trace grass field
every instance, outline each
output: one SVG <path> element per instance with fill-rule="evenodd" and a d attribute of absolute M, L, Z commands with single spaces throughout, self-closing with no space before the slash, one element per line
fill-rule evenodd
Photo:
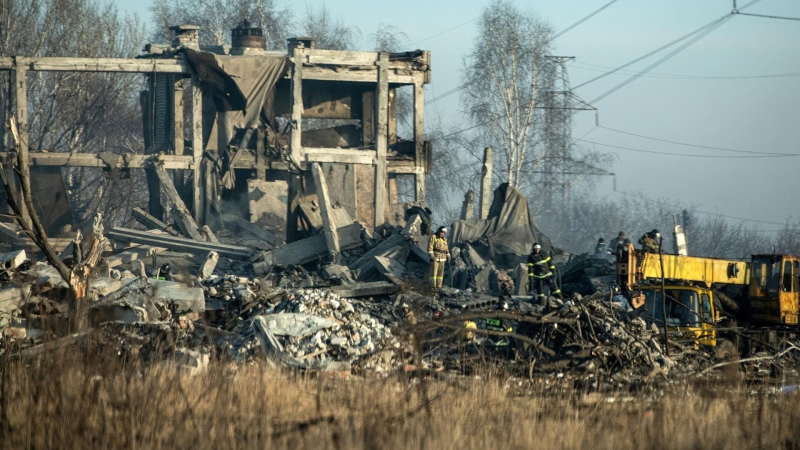
<path fill-rule="evenodd" d="M 649 390 L 640 393 L 586 394 L 536 383 L 493 376 L 422 382 L 405 376 L 381 380 L 356 378 L 314 377 L 285 373 L 257 365 L 238 367 L 221 363 L 212 364 L 208 371 L 194 377 L 166 366 L 135 368 L 109 362 L 88 364 L 78 357 L 62 357 L 53 362 L 3 362 L 0 384 L 0 440 L 4 448 L 181 448 L 374 449 L 415 448 L 460 449 L 508 448 L 621 449 L 661 448 L 665 449 L 800 448 L 800 397 L 795 394 L 769 394 L 733 383 L 723 386 L 669 385 L 669 391 Z"/>

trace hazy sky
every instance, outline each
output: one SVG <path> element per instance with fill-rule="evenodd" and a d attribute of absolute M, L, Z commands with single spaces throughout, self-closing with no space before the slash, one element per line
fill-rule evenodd
<path fill-rule="evenodd" d="M 771 19 L 737 15 L 703 39 L 624 88 L 597 103 L 600 126 L 655 138 L 705 146 L 748 151 L 800 154 L 800 44 L 800 21 Z M 737 217 L 782 223 L 789 218 L 800 220 L 800 157 L 721 158 L 753 155 L 681 146 L 627 135 L 594 126 L 594 112 L 579 112 L 574 119 L 573 137 L 597 143 L 657 152 L 715 156 L 711 158 L 659 155 L 596 145 L 596 149 L 617 155 L 611 170 L 616 173 L 617 190 L 696 203 L 700 210 Z M 574 86 L 655 49 L 730 12 L 732 0 L 619 0 L 596 16 L 556 40 L 554 54 L 577 57 L 568 69 Z M 324 2 L 335 15 L 360 28 L 366 49 L 369 36 L 381 23 L 395 26 L 409 35 L 409 49 L 421 48 L 432 51 L 433 82 L 425 91 L 428 99 L 458 86 L 463 56 L 469 51 L 475 31 L 475 21 L 486 1 L 467 0 L 328 0 Z M 561 30 L 608 2 L 608 0 L 517 1 L 518 5 L 549 21 L 555 30 Z M 744 12 L 800 18 L 800 0 L 762 0 Z M 444 124 L 458 124 L 462 121 L 456 94 L 426 107 L 427 118 L 440 117 Z M 591 101 L 630 76 L 614 74 L 575 91 L 585 100 Z M 114 0 L 123 11 L 136 12 L 149 21 L 148 0 L 133 4 L 124 0 Z M 611 178 L 600 179 L 596 195 L 611 198 L 616 196 Z M 637 72 L 669 52 L 673 47 L 627 69 Z M 291 2 L 296 17 L 318 2 Z M 777 229 L 777 225 L 761 224 L 763 230 Z"/>

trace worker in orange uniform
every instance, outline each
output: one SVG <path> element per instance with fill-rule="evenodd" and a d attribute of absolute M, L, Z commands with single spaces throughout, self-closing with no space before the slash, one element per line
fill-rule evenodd
<path fill-rule="evenodd" d="M 435 289 L 442 287 L 444 276 L 445 265 L 451 260 L 448 243 L 445 237 L 447 230 L 444 226 L 438 228 L 435 236 L 431 237 L 428 247 L 428 253 L 431 259 L 431 286 Z"/>

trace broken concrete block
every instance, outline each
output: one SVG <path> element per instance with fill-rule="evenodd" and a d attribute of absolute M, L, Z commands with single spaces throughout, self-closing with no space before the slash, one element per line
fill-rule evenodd
<path fill-rule="evenodd" d="M 14 269 L 20 266 L 26 259 L 26 254 L 25 250 L 16 251 L 0 255 L 0 267 L 7 269 Z"/>
<path fill-rule="evenodd" d="M 319 234 L 314 236 L 288 244 L 270 251 L 266 251 L 262 253 L 264 260 L 262 264 L 254 264 L 254 270 L 260 275 L 272 265 L 299 265 L 320 259 L 328 254 L 326 240 L 324 235 Z M 361 236 L 361 232 L 362 228 L 360 224 L 355 223 L 337 230 L 340 250 L 347 250 L 355 248 L 362 245 Z"/>
<path fill-rule="evenodd" d="M 149 281 L 154 285 L 152 301 L 163 303 L 169 305 L 176 313 L 201 312 L 205 311 L 205 295 L 203 289 L 198 287 L 188 287 L 180 283 L 150 279 Z"/>
<path fill-rule="evenodd" d="M 24 292 L 21 288 L 12 288 L 0 290 L 0 313 L 5 313 L 13 311 L 19 308 L 19 306 L 26 296 Z"/>
<path fill-rule="evenodd" d="M 366 266 L 371 264 L 371 258 L 374 256 L 385 256 L 384 254 L 396 246 L 404 246 L 405 240 L 402 235 L 393 235 L 381 242 L 349 266 L 352 269 L 362 268 L 362 265 Z"/>
<path fill-rule="evenodd" d="M 379 275 L 384 277 L 395 284 L 400 284 L 405 271 L 405 268 L 399 261 L 380 256 L 372 256 L 369 261 L 361 266 L 361 270 L 359 274 L 358 281 L 367 281 Z"/>
<path fill-rule="evenodd" d="M 343 337 L 334 337 L 330 339 L 330 344 L 336 346 L 344 346 L 347 342 L 347 338 Z"/>
<path fill-rule="evenodd" d="M 514 290 L 513 295 L 524 296 L 528 294 L 528 269 L 526 264 L 522 263 L 517 265 L 514 271 Z"/>
<path fill-rule="evenodd" d="M 283 336 L 302 337 L 311 335 L 320 330 L 339 327 L 338 323 L 333 320 L 304 314 L 288 313 L 281 313 L 265 316 L 266 324 L 272 333 L 277 336 Z"/>
<path fill-rule="evenodd" d="M 199 277 L 202 279 L 206 279 L 212 275 L 214 271 L 219 260 L 219 256 L 218 252 L 210 251 L 204 263 L 200 266 Z"/>
<path fill-rule="evenodd" d="M 265 181 L 251 179 L 247 181 L 247 192 L 249 215 L 249 221 L 252 223 L 256 222 L 265 215 L 277 217 L 284 217 L 287 209 L 287 192 L 288 186 L 286 181 Z"/>
<path fill-rule="evenodd" d="M 353 284 L 356 282 L 353 274 L 351 270 L 346 266 L 332 264 L 327 266 L 322 269 L 322 276 L 327 280 L 337 279 L 341 280 L 344 284 Z"/>
<path fill-rule="evenodd" d="M 118 317 L 122 322 L 137 321 L 151 322 L 159 320 L 161 314 L 153 302 L 154 288 L 146 278 L 135 278 L 115 291 L 93 303 L 92 306 L 98 321 L 113 320 L 108 318 Z M 120 313 L 126 309 L 133 310 L 133 315 L 128 312 Z"/>
<path fill-rule="evenodd" d="M 475 293 L 489 293 L 491 292 L 489 279 L 492 271 L 492 266 L 487 266 L 482 269 L 474 276 L 475 286 Z"/>
<path fill-rule="evenodd" d="M 480 268 L 484 267 L 487 263 L 478 253 L 474 248 L 467 243 L 464 244 L 467 256 L 471 262 L 475 267 Z"/>
<path fill-rule="evenodd" d="M 122 287 L 122 283 L 121 280 L 104 277 L 98 277 L 90 279 L 89 283 L 89 287 L 90 291 L 95 291 L 98 295 L 103 296 L 107 295 L 113 292 Z"/>

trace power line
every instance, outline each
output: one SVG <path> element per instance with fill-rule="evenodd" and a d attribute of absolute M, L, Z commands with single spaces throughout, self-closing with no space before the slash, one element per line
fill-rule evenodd
<path fill-rule="evenodd" d="M 448 138 L 459 134 L 473 129 L 483 125 L 484 124 L 480 123 L 465 129 L 458 130 L 447 135 L 439 137 L 435 137 L 431 139 L 433 140 L 439 140 Z"/>
<path fill-rule="evenodd" d="M 605 9 L 610 6 L 618 0 L 612 0 L 607 3 L 583 18 L 556 34 L 546 42 L 548 43 L 556 39 L 562 35 L 568 32 L 594 16 Z"/>
<path fill-rule="evenodd" d="M 455 93 L 466 88 L 466 85 L 461 85 L 448 91 L 425 102 L 425 106 L 429 104 L 434 103 Z"/>
<path fill-rule="evenodd" d="M 752 151 L 738 150 L 726 148 L 706 146 L 686 143 L 651 137 L 633 133 L 615 129 L 603 126 L 597 125 L 597 127 L 618 133 L 655 141 L 690 147 L 739 153 L 779 156 L 796 156 L 793 154 L 786 154 L 774 152 L 764 152 Z"/>
<path fill-rule="evenodd" d="M 577 89 L 584 86 L 599 80 L 618 71 L 636 63 L 691 37 L 726 18 L 730 17 L 734 13 L 729 13 L 708 23 L 664 45 L 614 69 L 574 87 L 573 89 Z M 747 8 L 762 0 L 754 0 L 741 8 L 742 9 Z"/>
<path fill-rule="evenodd" d="M 619 0 L 612 0 L 593 12 L 559 32 L 545 42 L 549 43 L 576 27 L 597 14 Z M 426 102 L 425 105 L 436 102 L 441 99 L 446 97 L 467 87 L 465 83 L 440 96 Z M 424 39 L 425 40 L 441 35 L 479 19 L 477 17 L 470 21 L 462 24 L 438 34 Z M 421 40 L 413 43 L 413 44 L 423 41 Z"/>
<path fill-rule="evenodd" d="M 643 153 L 664 155 L 671 156 L 691 157 L 700 158 L 713 158 L 717 159 L 721 158 L 728 159 L 743 159 L 766 158 L 795 157 L 800 156 L 800 154 L 768 154 L 753 156 L 738 156 L 716 155 L 706 155 L 690 154 L 667 152 L 654 151 L 608 144 L 574 138 L 572 138 L 573 140 L 607 147 L 626 150 Z"/>
<path fill-rule="evenodd" d="M 477 20 L 479 18 L 477 17 L 468 21 L 449 29 L 433 35 L 416 41 L 409 44 L 409 45 L 413 45 L 442 35 L 448 33 L 464 26 Z"/>
<path fill-rule="evenodd" d="M 781 16 L 766 15 L 747 13 L 741 13 L 737 12 L 736 14 L 740 15 L 756 17 L 775 19 L 789 20 L 796 21 L 800 21 L 800 18 L 789 17 Z"/>
<path fill-rule="evenodd" d="M 715 30 L 733 17 L 733 13 L 719 19 L 699 33 L 695 35 L 689 40 L 677 48 L 636 74 L 602 94 L 590 102 L 593 104 L 618 91 L 634 81 L 654 68 L 667 61 L 703 38 Z"/>
<path fill-rule="evenodd" d="M 746 76 L 715 76 L 695 75 L 673 74 L 657 73 L 651 72 L 641 76 L 649 78 L 672 79 L 699 80 L 727 80 L 750 79 L 760 79 L 779 78 L 796 77 L 800 76 L 800 72 L 796 72 L 777 74 L 758 75 Z M 582 70 L 606 73 L 607 70 L 603 70 L 586 67 L 581 67 L 575 64 L 580 64 L 607 69 L 614 69 L 607 66 L 602 66 L 578 62 L 573 62 L 570 67 Z M 614 73 L 614 75 L 632 75 L 638 72 L 630 70 L 621 70 Z"/>

